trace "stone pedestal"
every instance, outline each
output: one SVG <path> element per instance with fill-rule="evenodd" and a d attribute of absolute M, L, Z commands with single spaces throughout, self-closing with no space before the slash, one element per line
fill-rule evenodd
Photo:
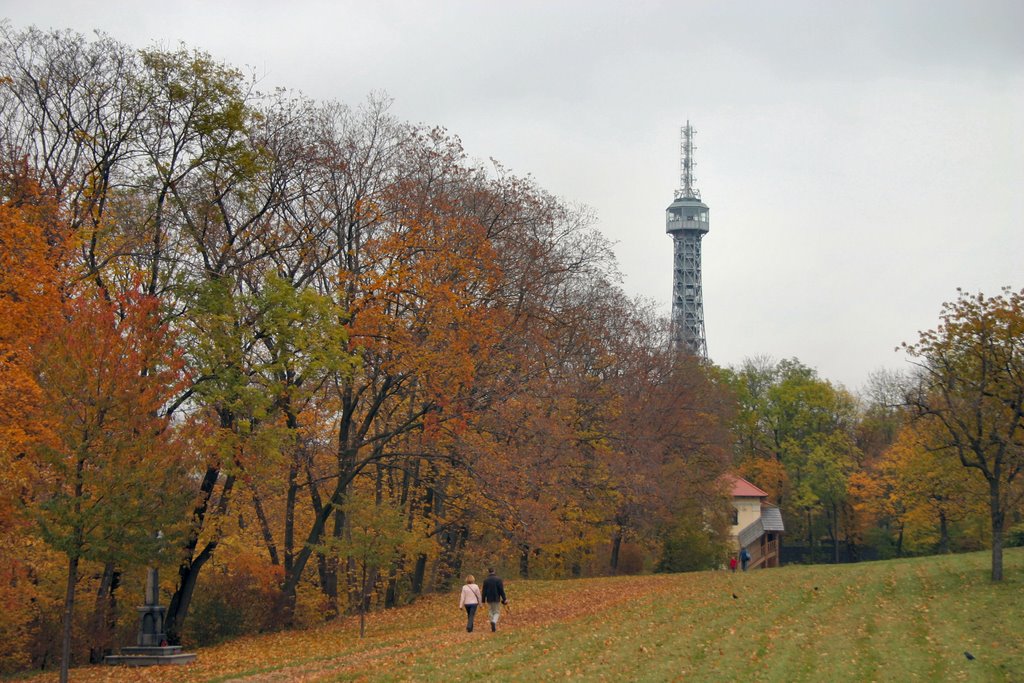
<path fill-rule="evenodd" d="M 166 608 L 155 604 L 148 604 L 138 608 L 140 615 L 140 630 L 137 640 L 137 645 L 141 647 L 158 647 L 166 644 L 166 636 L 164 632 L 164 619 Z"/>
<path fill-rule="evenodd" d="M 194 662 L 196 658 L 195 653 L 183 653 L 181 646 L 159 646 L 151 647 L 139 646 L 121 648 L 121 654 L 107 656 L 104 660 L 106 664 L 115 665 L 138 666 L 145 666 L 169 664 L 188 664 Z"/>

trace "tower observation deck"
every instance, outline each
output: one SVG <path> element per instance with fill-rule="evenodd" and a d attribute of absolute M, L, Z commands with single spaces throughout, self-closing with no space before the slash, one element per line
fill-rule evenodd
<path fill-rule="evenodd" d="M 699 190 L 694 187 L 696 179 L 693 173 L 693 138 L 696 132 L 688 122 L 681 130 L 681 169 L 680 189 L 676 190 L 674 199 L 666 211 L 666 232 L 672 236 L 674 244 L 672 314 L 672 343 L 677 348 L 683 348 L 702 358 L 707 358 L 701 277 L 701 239 L 709 230 L 709 208 L 701 199 Z"/>

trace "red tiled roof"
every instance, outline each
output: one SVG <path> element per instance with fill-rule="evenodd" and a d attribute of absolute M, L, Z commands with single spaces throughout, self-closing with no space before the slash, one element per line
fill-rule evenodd
<path fill-rule="evenodd" d="M 730 474 L 724 475 L 725 481 L 731 486 L 731 493 L 733 497 L 768 497 L 767 493 L 743 478 Z"/>

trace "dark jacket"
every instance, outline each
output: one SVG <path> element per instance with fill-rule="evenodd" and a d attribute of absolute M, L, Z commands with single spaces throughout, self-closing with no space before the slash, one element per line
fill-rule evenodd
<path fill-rule="evenodd" d="M 490 575 L 483 581 L 482 588 L 483 601 L 487 603 L 499 601 L 504 604 L 507 600 L 503 585 L 502 579 L 495 575 Z"/>

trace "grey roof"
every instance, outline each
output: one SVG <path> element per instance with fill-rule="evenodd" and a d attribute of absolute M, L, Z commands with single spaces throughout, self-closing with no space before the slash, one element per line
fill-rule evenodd
<path fill-rule="evenodd" d="M 740 531 L 738 535 L 738 540 L 740 547 L 747 547 L 763 536 L 766 531 L 784 531 L 783 521 L 778 507 L 766 504 L 762 504 L 761 509 L 761 516 L 756 520 Z"/>
<path fill-rule="evenodd" d="M 774 531 L 781 532 L 785 530 L 780 510 L 777 506 L 763 504 L 761 508 L 761 520 L 765 531 Z"/>

